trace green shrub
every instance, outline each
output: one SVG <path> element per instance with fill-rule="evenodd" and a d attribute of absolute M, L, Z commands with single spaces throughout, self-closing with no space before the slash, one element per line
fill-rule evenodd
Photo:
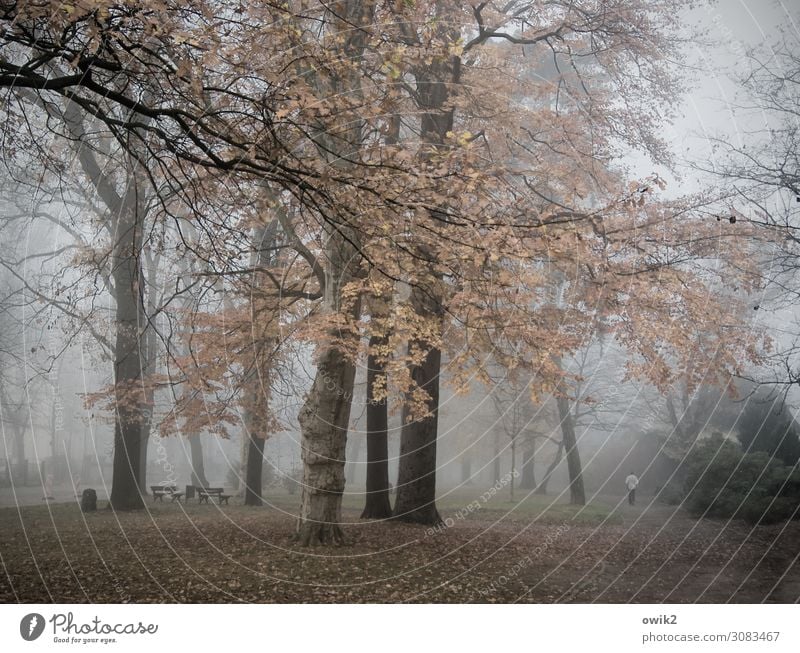
<path fill-rule="evenodd" d="M 794 514 L 798 506 L 797 502 L 793 500 L 779 497 L 761 497 L 757 498 L 749 497 L 742 505 L 737 516 L 751 523 L 758 523 L 765 524 L 778 522 L 793 518 L 799 518 Z"/>
<path fill-rule="evenodd" d="M 671 482 L 659 490 L 657 498 L 661 503 L 674 506 L 679 505 L 685 500 L 685 491 L 681 483 Z"/>
<path fill-rule="evenodd" d="M 800 502 L 800 468 L 796 467 L 786 479 L 781 483 L 777 484 L 775 490 L 781 497 L 793 500 L 797 506 Z"/>
<path fill-rule="evenodd" d="M 752 523 L 769 523 L 791 518 L 800 518 L 797 509 L 800 498 L 800 471 L 783 465 L 765 452 L 743 453 L 737 445 L 720 437 L 712 437 L 695 445 L 688 455 L 686 465 L 686 496 L 685 505 L 691 515 L 719 518 L 740 518 Z"/>

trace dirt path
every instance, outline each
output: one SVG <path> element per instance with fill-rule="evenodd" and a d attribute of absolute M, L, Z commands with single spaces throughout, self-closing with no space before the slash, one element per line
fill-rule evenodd
<path fill-rule="evenodd" d="M 606 528 L 589 536 L 577 548 L 605 548 L 586 586 L 568 598 L 585 602 L 699 602 L 703 603 L 756 602 L 797 603 L 800 599 L 800 526 L 797 522 L 755 527 L 740 521 L 692 519 L 679 507 L 643 502 L 630 506 L 621 502 L 615 514 L 621 517 L 622 526 Z"/>

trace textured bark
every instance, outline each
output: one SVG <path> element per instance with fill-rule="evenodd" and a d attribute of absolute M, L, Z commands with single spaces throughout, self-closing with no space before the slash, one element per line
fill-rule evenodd
<path fill-rule="evenodd" d="M 345 484 L 344 470 L 346 442 L 355 372 L 354 364 L 339 349 L 328 347 L 318 361 L 316 375 L 311 389 L 298 417 L 301 428 L 301 456 L 304 465 L 301 504 L 296 536 L 300 545 L 343 544 L 341 525 L 341 502 Z"/>
<path fill-rule="evenodd" d="M 585 494 L 582 473 L 581 461 L 576 439 L 573 416 L 571 412 L 569 399 L 563 396 L 558 396 L 557 402 L 562 433 L 563 443 L 566 455 L 570 484 L 570 495 L 572 504 L 585 505 Z"/>
<path fill-rule="evenodd" d="M 374 394 L 375 381 L 382 379 L 381 383 L 385 388 L 385 363 L 370 352 L 367 363 L 367 454 L 366 499 L 365 507 L 361 515 L 362 519 L 386 519 L 392 515 L 389 493 L 388 448 L 388 410 L 386 398 L 376 400 Z M 374 334 L 370 339 L 370 351 L 385 344 L 386 338 Z"/>
<path fill-rule="evenodd" d="M 341 527 L 341 502 L 345 484 L 344 472 L 347 437 L 355 376 L 353 358 L 340 348 L 342 342 L 352 342 L 354 352 L 357 346 L 357 332 L 346 328 L 330 335 L 333 340 L 322 345 L 317 360 L 317 369 L 314 381 L 298 416 L 301 432 L 301 457 L 303 464 L 303 476 L 300 511 L 295 538 L 302 545 L 338 545 L 344 543 Z M 351 241 L 344 239 L 339 231 L 329 235 L 327 246 L 327 261 L 323 310 L 333 313 L 346 313 L 352 318 L 360 316 L 360 300 L 348 308 L 342 304 L 342 287 L 352 279 L 354 256 Z"/>
<path fill-rule="evenodd" d="M 317 370 L 313 384 L 298 417 L 301 429 L 301 455 L 303 463 L 303 480 L 300 511 L 295 539 L 302 545 L 343 544 L 341 525 L 341 503 L 345 482 L 344 471 L 347 435 L 355 375 L 352 353 L 348 354 L 344 343 L 352 344 L 353 353 L 357 348 L 358 334 L 347 327 L 330 335 L 333 339 L 321 345 L 317 358 Z M 359 273 L 357 247 L 359 232 L 341 223 L 334 228 L 329 223 L 325 228 L 326 232 L 322 312 L 357 319 L 360 315 L 360 298 L 347 306 L 342 290 Z M 330 28 L 340 46 L 342 58 L 356 62 L 365 52 L 367 31 L 353 27 L 372 25 L 376 8 L 375 0 L 341 0 L 332 6 Z M 364 122 L 347 115 L 336 129 L 335 139 L 330 129 L 320 131 L 319 140 L 325 146 L 320 151 L 332 167 L 347 170 L 352 166 L 351 160 L 362 146 Z M 360 93 L 361 77 L 355 69 L 341 76 L 327 77 L 323 71 L 315 80 L 320 92 L 352 95 L 356 98 Z"/>
<path fill-rule="evenodd" d="M 355 375 L 352 352 L 348 355 L 339 343 L 350 342 L 356 351 L 358 337 L 355 329 L 344 328 L 330 335 L 331 340 L 321 345 L 317 360 L 317 369 L 313 384 L 299 413 L 298 420 L 301 430 L 301 457 L 303 464 L 303 475 L 300 511 L 296 532 L 296 541 L 303 546 L 316 545 L 341 545 L 344 541 L 341 525 L 341 504 L 345 483 L 346 446 Z M 360 316 L 360 300 L 349 307 L 343 306 L 342 287 L 353 279 L 355 254 L 352 244 L 355 234 L 346 240 L 341 230 L 329 233 L 326 249 L 325 289 L 322 310 L 334 314 L 348 314 L 352 319 Z"/>

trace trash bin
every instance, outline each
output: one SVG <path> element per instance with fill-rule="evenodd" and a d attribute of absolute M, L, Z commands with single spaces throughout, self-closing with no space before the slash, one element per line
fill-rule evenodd
<path fill-rule="evenodd" d="M 185 500 L 189 501 L 187 500 L 194 498 L 195 492 L 195 486 L 191 485 L 187 485 L 185 489 Z"/>
<path fill-rule="evenodd" d="M 83 490 L 81 497 L 81 509 L 83 513 L 95 511 L 97 510 L 97 495 L 95 489 L 87 488 Z"/>

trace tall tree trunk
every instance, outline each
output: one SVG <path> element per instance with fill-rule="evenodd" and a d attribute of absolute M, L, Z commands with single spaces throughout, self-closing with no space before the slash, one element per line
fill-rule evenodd
<path fill-rule="evenodd" d="M 318 545 L 338 545 L 344 542 L 341 526 L 341 505 L 345 484 L 346 445 L 355 377 L 354 353 L 359 345 L 356 327 L 347 325 L 328 335 L 330 340 L 321 345 L 316 361 L 317 369 L 312 386 L 298 415 L 301 434 L 301 457 L 303 464 L 300 511 L 296 531 L 296 540 L 301 546 Z M 326 247 L 326 259 L 324 294 L 322 309 L 326 313 L 347 316 L 354 320 L 360 316 L 361 305 L 359 297 L 347 308 L 342 291 L 343 287 L 354 279 L 356 256 L 352 243 L 357 236 L 351 233 L 346 239 L 342 228 L 328 233 Z M 352 351 L 344 351 L 345 343 L 352 344 Z"/>
<path fill-rule="evenodd" d="M 238 485 L 236 493 L 236 497 L 244 497 L 246 493 L 247 480 L 247 473 L 248 459 L 250 448 L 250 430 L 247 424 L 243 423 L 241 431 L 240 450 L 240 457 L 238 475 Z"/>
<path fill-rule="evenodd" d="M 263 477 L 263 457 L 265 444 L 268 435 L 266 413 L 269 409 L 269 401 L 268 378 L 254 376 L 250 381 L 251 389 L 248 404 L 245 408 L 246 422 L 243 435 L 244 444 L 241 482 L 245 505 L 258 507 L 263 505 L 262 493 Z M 258 367 L 266 367 L 262 361 L 257 361 Z M 259 392 L 263 388 L 265 392 Z M 270 370 L 261 370 L 265 372 Z"/>
<path fill-rule="evenodd" d="M 189 444 L 190 484 L 197 487 L 209 487 L 210 485 L 205 475 L 202 434 L 197 432 L 191 432 L 184 436 L 188 440 Z M 180 277 L 182 289 L 188 289 L 191 285 L 191 276 L 193 272 L 193 264 L 185 254 L 180 265 Z M 181 308 L 188 314 L 194 310 L 192 294 L 184 290 L 181 296 Z M 191 242 L 197 238 L 193 224 L 187 222 L 186 231 Z M 188 345 L 184 343 L 181 347 L 182 355 L 188 355 L 189 351 Z M 189 393 L 188 385 L 183 391 Z"/>
<path fill-rule="evenodd" d="M 63 118 L 74 143 L 82 170 L 107 208 L 110 218 L 108 225 L 112 243 L 111 257 L 114 298 L 116 302 L 115 323 L 116 336 L 113 350 L 114 364 L 115 418 L 112 488 L 109 504 L 111 508 L 121 510 L 144 508 L 139 482 L 142 457 L 143 418 L 147 406 L 143 389 L 142 358 L 144 327 L 144 280 L 142 274 L 141 258 L 144 215 L 142 211 L 144 189 L 139 187 L 137 171 L 140 164 L 133 156 L 126 156 L 127 165 L 122 196 L 117 191 L 118 184 L 113 172 L 100 166 L 94 155 L 94 150 L 86 142 L 87 136 L 82 110 L 76 103 L 68 100 L 64 109 Z"/>
<path fill-rule="evenodd" d="M 246 474 L 246 480 L 244 500 L 245 505 L 252 506 L 259 506 L 263 505 L 262 492 L 263 452 L 266 438 L 252 434 L 248 439 L 249 444 L 248 448 Z"/>
<path fill-rule="evenodd" d="M 396 497 L 393 515 L 397 520 L 434 525 L 442 522 L 436 506 L 436 453 L 438 430 L 439 386 L 439 376 L 441 361 L 441 351 L 435 347 L 429 349 L 422 364 L 412 366 L 411 377 L 416 386 L 426 391 L 430 397 L 427 402 L 428 416 L 420 419 L 411 419 L 408 407 L 403 407 L 398 480 Z M 408 348 L 425 348 L 427 343 L 411 342 Z"/>
<path fill-rule="evenodd" d="M 298 416 L 301 432 L 301 455 L 303 463 L 303 479 L 300 512 L 297 525 L 296 538 L 301 545 L 340 544 L 344 541 L 341 526 L 341 504 L 345 481 L 344 472 L 347 436 L 355 376 L 353 356 L 358 344 L 358 334 L 349 325 L 330 335 L 332 339 L 320 348 L 317 359 L 317 370 L 312 387 Z M 323 312 L 358 319 L 361 309 L 360 296 L 348 307 L 342 290 L 359 273 L 357 251 L 358 231 L 344 224 L 326 227 Z M 373 23 L 376 7 L 374 0 L 340 0 L 332 5 L 330 28 L 343 60 L 356 62 L 363 56 L 369 25 Z M 320 130 L 319 138 L 325 147 L 320 150 L 332 168 L 347 171 L 362 145 L 364 122 L 353 115 L 345 115 L 337 126 L 335 139 L 328 124 Z M 317 77 L 320 92 L 358 96 L 361 92 L 361 75 L 354 65 L 351 71 L 328 76 L 321 72 Z M 353 351 L 344 351 L 350 343 Z"/>
<path fill-rule="evenodd" d="M 142 426 L 142 431 L 140 445 L 140 462 L 138 479 L 138 483 L 140 490 L 143 495 L 148 495 L 147 488 L 147 457 L 149 441 L 150 437 L 152 420 L 149 410 L 143 417 Z M 151 401 L 152 392 L 145 392 L 146 395 L 150 395 L 145 401 Z"/>
<path fill-rule="evenodd" d="M 210 487 L 205 475 L 203 449 L 201 439 L 201 434 L 197 433 L 187 436 L 190 443 L 191 485 L 202 487 Z"/>
<path fill-rule="evenodd" d="M 142 447 L 142 430 L 144 398 L 142 388 L 141 332 L 142 326 L 142 304 L 141 299 L 142 283 L 139 256 L 141 242 L 139 236 L 141 226 L 134 212 L 123 212 L 119 217 L 113 255 L 113 274 L 116 299 L 116 333 L 114 371 L 116 410 L 112 483 L 110 506 L 118 511 L 144 508 L 139 482 Z"/>
<path fill-rule="evenodd" d="M 376 401 L 374 389 L 376 381 L 385 389 L 387 388 L 387 377 L 384 354 L 376 355 L 376 350 L 385 347 L 388 342 L 388 334 L 373 334 L 370 338 L 367 365 L 367 455 L 366 500 L 365 507 L 361 515 L 361 519 L 385 519 L 391 517 L 392 513 L 390 494 L 388 450 L 388 403 L 386 397 Z M 376 322 L 383 322 L 389 311 L 390 292 L 383 296 L 375 297 L 371 303 L 371 318 Z M 399 142 L 401 119 L 400 114 L 395 114 L 388 121 L 385 143 L 391 147 Z M 378 328 L 387 329 L 387 324 L 378 324 Z"/>
<path fill-rule="evenodd" d="M 566 454 L 570 485 L 570 503 L 578 505 L 585 505 L 585 494 L 582 473 L 581 461 L 576 439 L 573 416 L 571 412 L 569 399 L 564 396 L 558 396 L 557 401 L 563 441 Z"/>
<path fill-rule="evenodd" d="M 540 483 L 536 489 L 536 494 L 547 495 L 547 487 L 552 474 L 560 463 L 563 455 L 564 444 L 563 440 L 559 442 L 557 450 Z"/>
<path fill-rule="evenodd" d="M 138 482 L 141 493 L 147 496 L 147 455 L 153 419 L 153 410 L 155 402 L 155 395 L 153 383 L 147 383 L 144 388 L 144 404 L 142 412 L 142 429 L 140 445 L 140 462 Z M 144 372 L 145 376 L 155 373 L 156 357 L 156 339 L 154 330 L 148 327 L 147 332 L 143 340 L 146 344 L 146 350 L 144 354 L 145 367 Z M 148 293 L 153 293 L 155 286 L 149 284 Z M 151 316 L 155 313 L 156 307 L 151 305 Z"/>
<path fill-rule="evenodd" d="M 243 432 L 242 461 L 240 479 L 240 493 L 244 498 L 245 505 L 257 507 L 263 505 L 262 493 L 263 479 L 263 455 L 268 432 L 266 413 L 269 409 L 269 364 L 261 358 L 266 354 L 259 344 L 256 365 L 261 369 L 258 375 L 254 374 L 250 380 L 249 398 L 245 407 L 246 422 Z"/>
<path fill-rule="evenodd" d="M 263 455 L 266 440 L 269 434 L 268 415 L 270 410 L 271 378 L 273 356 L 278 340 L 269 332 L 273 324 L 264 324 L 264 318 L 257 314 L 254 293 L 264 285 L 263 273 L 256 273 L 253 277 L 253 290 L 250 301 L 250 318 L 253 325 L 258 320 L 267 330 L 254 331 L 254 344 L 253 369 L 250 377 L 245 413 L 248 418 L 243 434 L 245 442 L 242 455 L 243 471 L 242 475 L 244 500 L 245 505 L 258 507 L 263 504 L 262 494 L 263 478 Z M 252 261 L 254 267 L 269 268 L 274 262 L 274 247 L 277 241 L 279 218 L 273 218 L 268 224 L 255 228 L 254 235 L 255 252 Z M 264 190 L 277 211 L 282 210 L 268 187 Z"/>
<path fill-rule="evenodd" d="M 385 519 L 390 517 L 392 513 L 389 495 L 388 444 L 388 408 L 385 396 L 376 400 L 374 391 L 376 380 L 382 388 L 386 388 L 386 372 L 383 357 L 374 355 L 375 350 L 386 345 L 387 339 L 379 334 L 370 337 L 370 351 L 367 362 L 367 463 L 366 486 L 366 505 L 361 515 L 361 519 Z"/>
<path fill-rule="evenodd" d="M 525 450 L 523 454 L 522 470 L 520 482 L 520 487 L 523 489 L 533 489 L 536 487 L 535 472 L 535 442 L 529 445 Z"/>
<path fill-rule="evenodd" d="M 255 344 L 255 373 L 250 380 L 248 405 L 244 408 L 247 421 L 244 431 L 245 445 L 243 455 L 244 505 L 258 507 L 263 505 L 262 493 L 263 479 L 263 457 L 265 444 L 268 436 L 268 413 L 270 409 L 270 397 L 271 347 L 269 342 L 260 342 Z"/>
<path fill-rule="evenodd" d="M 418 420 L 409 420 L 408 410 L 404 407 L 396 501 L 393 514 L 398 520 L 435 525 L 442 522 L 435 503 L 436 489 L 436 448 L 438 433 L 439 384 L 441 356 L 438 342 L 410 341 L 409 350 L 428 351 L 421 365 L 410 365 L 410 375 L 416 386 L 429 393 L 428 416 Z M 446 107 L 451 97 L 451 88 L 460 82 L 461 59 L 451 55 L 420 66 L 415 71 L 417 98 L 421 110 L 420 141 L 434 150 L 445 142 L 454 125 L 454 109 Z M 419 253 L 422 260 L 427 260 L 429 264 L 424 272 L 423 279 L 412 287 L 410 301 L 417 315 L 437 320 L 437 334 L 441 335 L 444 326 L 442 275 L 434 271 L 435 261 L 431 252 L 422 246 Z M 446 23 L 441 23 L 442 37 L 457 42 L 459 32 Z"/>
<path fill-rule="evenodd" d="M 345 484 L 344 471 L 347 433 L 355 374 L 355 368 L 349 356 L 331 345 L 322 354 L 317 363 L 317 372 L 311 389 L 298 417 L 301 428 L 301 456 L 303 463 L 303 478 L 301 504 L 296 536 L 299 543 L 305 546 L 320 544 L 343 544 L 343 534 L 341 528 L 341 502 Z"/>
<path fill-rule="evenodd" d="M 155 330 L 150 324 L 149 319 L 156 315 L 158 309 L 157 304 L 158 264 L 161 255 L 152 256 L 152 249 L 148 254 L 147 280 L 146 289 L 148 318 L 145 323 L 145 332 L 141 340 L 145 350 L 143 354 L 144 369 L 143 373 L 145 377 L 155 374 L 156 364 L 158 341 Z M 141 463 L 139 473 L 139 486 L 143 495 L 147 495 L 147 455 L 152 426 L 155 397 L 154 387 L 152 383 L 146 383 L 144 390 L 145 405 L 143 413 L 141 447 Z M 137 214 L 143 215 L 146 210 L 142 198 L 138 198 Z"/>

